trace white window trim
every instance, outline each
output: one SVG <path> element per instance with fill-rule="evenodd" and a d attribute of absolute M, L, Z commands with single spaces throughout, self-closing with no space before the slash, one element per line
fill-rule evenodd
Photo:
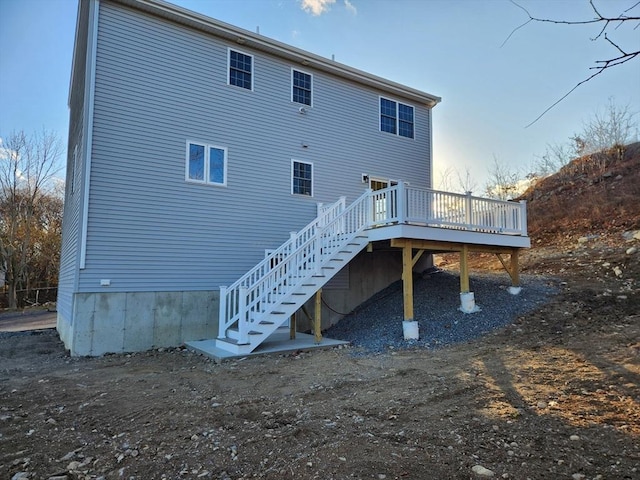
<path fill-rule="evenodd" d="M 255 60 L 254 55 L 245 52 L 236 48 L 228 47 L 227 58 L 227 66 L 226 75 L 227 85 L 238 88 L 242 90 L 249 91 L 254 91 L 255 66 Z M 252 60 L 251 65 L 251 86 L 250 90 L 230 83 L 230 72 L 231 68 L 230 63 L 230 57 L 231 51 L 232 51 L 251 57 Z"/>
<path fill-rule="evenodd" d="M 416 110 L 415 106 L 393 98 L 381 96 L 379 96 L 378 103 L 378 128 L 380 132 L 387 134 L 391 134 L 390 132 L 386 132 L 381 129 L 381 119 L 382 115 L 381 106 L 381 101 L 382 99 L 396 103 L 396 133 L 392 135 L 410 140 L 416 140 Z M 399 104 L 409 107 L 413 108 L 413 137 L 409 137 L 400 135 L 399 130 L 400 121 L 399 116 Z"/>
<path fill-rule="evenodd" d="M 314 77 L 312 73 L 297 68 L 291 67 L 291 102 L 299 105 L 303 105 L 313 109 L 314 101 Z M 312 104 L 308 105 L 294 101 L 294 73 L 295 71 L 311 76 L 311 88 L 310 95 L 311 103 Z"/>
<path fill-rule="evenodd" d="M 204 142 L 195 140 L 186 140 L 185 163 L 185 182 L 203 185 L 209 185 L 219 187 L 227 187 L 228 148 Z M 189 177 L 189 164 L 190 146 L 191 144 L 203 146 L 205 149 L 205 161 L 204 180 L 193 179 Z M 223 179 L 223 183 L 212 182 L 209 180 L 210 176 L 210 147 L 224 151 Z"/>
<path fill-rule="evenodd" d="M 308 198 L 313 198 L 315 193 L 314 176 L 314 166 L 313 162 L 306 161 L 292 158 L 291 160 L 290 183 L 290 190 L 291 194 L 297 197 Z M 307 195 L 298 193 L 294 193 L 294 163 L 299 163 L 306 164 L 311 166 L 311 195 Z"/>
<path fill-rule="evenodd" d="M 387 188 L 398 185 L 398 180 L 386 178 L 381 176 L 370 176 L 368 185 L 370 189 L 371 187 L 372 182 L 386 183 L 387 185 L 386 189 Z M 403 182 L 403 183 L 408 184 L 407 182 Z M 387 133 L 389 132 L 384 132 Z"/>

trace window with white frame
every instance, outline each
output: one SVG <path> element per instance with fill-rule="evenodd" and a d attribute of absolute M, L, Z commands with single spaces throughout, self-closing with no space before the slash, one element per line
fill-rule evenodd
<path fill-rule="evenodd" d="M 312 106 L 312 75 L 298 70 L 292 69 L 292 101 L 298 103 L 310 106 Z"/>
<path fill-rule="evenodd" d="M 414 138 L 414 107 L 382 97 L 380 97 L 380 130 L 382 131 L 409 138 Z"/>
<path fill-rule="evenodd" d="M 253 90 L 253 57 L 254 56 L 230 49 L 228 51 L 228 59 L 229 75 L 228 80 L 229 84 L 250 90 Z"/>
<path fill-rule="evenodd" d="M 313 196 L 313 164 L 311 163 L 294 160 L 292 160 L 292 193 L 300 195 Z"/>
<path fill-rule="evenodd" d="M 218 185 L 226 185 L 227 148 L 215 146 L 203 143 L 189 141 L 187 144 L 186 177 L 187 181 Z"/>

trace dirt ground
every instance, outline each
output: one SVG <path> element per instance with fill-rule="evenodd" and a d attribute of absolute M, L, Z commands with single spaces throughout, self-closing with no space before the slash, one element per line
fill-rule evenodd
<path fill-rule="evenodd" d="M 26 310 L 21 312 L 6 312 L 0 313 L 0 332 L 18 332 L 30 330 L 36 330 L 52 328 L 56 328 L 56 313 L 54 307 L 42 307 L 42 308 Z"/>
<path fill-rule="evenodd" d="M 219 364 L 183 349 L 91 358 L 70 358 L 52 329 L 0 337 L 0 478 L 59 479 L 315 479 L 461 479 L 484 478 L 535 479 L 640 479 L 640 253 L 625 253 L 632 243 L 601 238 L 578 244 L 574 239 L 563 246 L 535 248 L 523 256 L 522 268 L 525 273 L 555 276 L 561 280 L 561 292 L 547 305 L 502 330 L 471 343 L 438 350 L 389 351 L 383 354 L 357 356 L 348 348 L 249 358 Z M 497 260 L 480 257 L 474 267 L 495 268 Z M 450 259 L 441 259 L 442 265 L 456 268 Z"/>

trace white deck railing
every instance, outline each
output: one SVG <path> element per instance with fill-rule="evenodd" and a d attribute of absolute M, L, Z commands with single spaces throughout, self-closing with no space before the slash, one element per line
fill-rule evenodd
<path fill-rule="evenodd" d="M 317 217 L 299 232 L 291 232 L 289 240 L 275 250 L 269 252 L 262 261 L 229 287 L 220 286 L 219 338 L 224 340 L 228 328 L 237 323 L 238 327 L 239 344 L 247 344 L 251 325 L 259 321 L 311 276 L 320 274 L 322 266 L 331 259 L 333 255 L 358 234 L 368 228 L 397 224 L 411 224 L 432 227 L 526 236 L 526 203 L 502 201 L 408 186 L 401 182 L 391 187 L 375 191 L 368 190 L 347 208 L 345 197 L 328 206 L 319 205 Z"/>
<path fill-rule="evenodd" d="M 459 194 L 415 187 L 400 183 L 385 189 L 372 192 L 374 213 L 373 224 L 379 226 L 392 223 L 403 223 L 480 232 L 527 236 L 526 202 L 504 201 L 472 196 L 471 194 Z"/>

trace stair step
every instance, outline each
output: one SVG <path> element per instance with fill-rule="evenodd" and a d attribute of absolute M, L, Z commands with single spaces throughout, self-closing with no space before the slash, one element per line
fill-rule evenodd
<path fill-rule="evenodd" d="M 218 341 L 222 341 L 229 344 L 234 345 L 240 346 L 245 345 L 249 345 L 248 343 L 246 344 L 242 344 L 236 339 L 229 337 L 228 337 L 224 339 L 217 339 Z"/>
<path fill-rule="evenodd" d="M 324 269 L 331 270 L 335 269 L 335 267 L 329 266 L 323 266 L 320 268 Z"/>
<path fill-rule="evenodd" d="M 235 341 L 237 336 L 239 336 L 239 332 L 237 328 L 229 328 L 227 331 L 227 335 L 229 339 L 233 339 Z M 264 333 L 256 330 L 250 330 L 247 335 L 264 335 Z"/>
<path fill-rule="evenodd" d="M 235 340 L 226 338 L 227 339 L 216 339 L 216 346 L 221 349 L 238 355 L 247 354 L 252 352 L 255 347 L 250 344 L 238 344 Z"/>

